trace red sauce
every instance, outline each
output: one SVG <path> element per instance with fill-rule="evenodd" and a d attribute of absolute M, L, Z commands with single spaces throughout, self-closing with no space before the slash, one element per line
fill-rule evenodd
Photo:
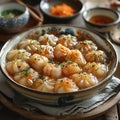
<path fill-rule="evenodd" d="M 94 24 L 102 25 L 107 24 L 109 24 L 113 22 L 114 20 L 111 18 L 107 16 L 100 15 L 96 15 L 96 16 L 91 17 L 89 21 Z"/>

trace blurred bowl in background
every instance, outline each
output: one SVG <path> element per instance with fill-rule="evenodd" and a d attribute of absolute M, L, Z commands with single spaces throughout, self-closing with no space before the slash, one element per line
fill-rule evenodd
<path fill-rule="evenodd" d="M 32 5 L 36 5 L 39 4 L 41 0 L 21 0 L 24 2 L 28 4 L 34 6 Z"/>
<path fill-rule="evenodd" d="M 59 20 L 68 20 L 72 19 L 77 16 L 79 15 L 83 8 L 83 5 L 81 1 L 79 0 L 41 0 L 40 4 L 40 8 L 44 14 L 48 17 L 53 18 Z M 55 9 L 53 10 L 54 12 L 54 13 L 52 12 L 51 14 L 52 9 Z M 68 13 L 72 12 L 71 13 L 71 14 Z"/>
<path fill-rule="evenodd" d="M 118 24 L 120 21 L 120 16 L 118 12 L 109 8 L 90 8 L 92 9 L 87 9 L 89 10 L 84 11 L 82 16 L 85 23 L 87 27 L 94 30 L 98 32 L 108 32 L 115 28 Z"/>
<path fill-rule="evenodd" d="M 5 3 L 0 5 L 0 27 L 1 31 L 6 31 L 4 32 L 12 33 L 16 32 L 27 24 L 28 21 L 30 16 L 29 14 L 29 10 L 25 7 L 17 3 L 11 2 L 7 3 Z"/>

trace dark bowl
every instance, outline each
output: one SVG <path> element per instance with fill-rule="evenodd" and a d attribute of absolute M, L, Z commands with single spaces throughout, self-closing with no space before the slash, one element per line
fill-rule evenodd
<path fill-rule="evenodd" d="M 77 16 L 79 15 L 83 8 L 83 5 L 81 1 L 79 0 L 41 0 L 40 4 L 40 8 L 43 13 L 48 17 L 53 18 L 59 20 L 68 20 L 72 19 Z M 50 11 L 51 7 L 56 6 L 54 5 L 62 4 L 60 3 L 64 3 L 70 6 L 76 11 L 73 15 L 69 16 L 64 16 L 66 17 L 54 15 L 50 14 Z"/>

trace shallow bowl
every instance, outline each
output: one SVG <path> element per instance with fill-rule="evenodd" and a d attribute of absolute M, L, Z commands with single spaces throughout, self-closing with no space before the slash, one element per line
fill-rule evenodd
<path fill-rule="evenodd" d="M 17 3 L 12 2 L 8 2 L 8 3 L 1 4 L 0 7 L 0 27 L 1 31 L 10 32 L 8 33 L 13 33 L 19 31 L 19 29 L 20 29 L 26 25 L 29 19 L 29 10 L 25 7 Z M 12 10 L 18 10 L 22 12 L 18 15 L 14 16 L 10 15 L 11 13 L 13 14 L 12 12 L 8 15 L 7 16 L 8 12 L 4 13 L 5 11 L 9 11 Z"/>
<path fill-rule="evenodd" d="M 117 26 L 120 21 L 120 16 L 118 12 L 109 8 L 104 8 L 100 7 L 100 8 L 98 7 L 96 8 L 92 8 L 85 11 L 84 11 L 82 15 L 84 22 L 88 28 L 92 29 L 98 32 L 108 32 L 112 30 Z M 98 19 L 97 17 L 96 22 L 92 23 L 94 22 L 90 22 L 90 19 L 95 16 L 99 16 L 108 17 L 108 18 L 103 18 L 105 19 L 99 18 Z M 106 22 L 105 21 L 109 20 L 107 19 L 109 18 L 113 19 L 111 20 L 113 21 L 108 23 Z M 99 24 L 97 23 L 98 21 L 99 23 Z"/>
<path fill-rule="evenodd" d="M 79 15 L 82 11 L 83 9 L 83 5 L 81 1 L 79 0 L 41 0 L 40 4 L 40 8 L 41 10 L 47 17 L 59 20 L 70 20 L 74 18 Z M 73 8 L 75 11 L 75 13 L 73 15 L 69 16 L 65 16 L 53 15 L 50 13 L 50 9 L 54 6 L 59 4 L 63 4 L 62 3 L 66 4 Z"/>
<path fill-rule="evenodd" d="M 25 96 L 34 100 L 36 100 L 43 104 L 55 106 L 66 105 L 72 104 L 81 100 L 91 97 L 102 90 L 111 80 L 111 78 L 116 70 L 118 61 L 117 57 L 116 52 L 112 44 L 103 37 L 89 30 L 79 27 L 70 26 L 64 25 L 58 25 L 54 24 L 52 25 L 46 25 L 39 27 L 37 27 L 22 33 L 12 38 L 8 41 L 5 44 L 1 50 L 0 55 L 0 57 L 1 69 L 4 75 L 8 78 L 7 81 L 13 89 Z M 9 51 L 19 42 L 24 38 L 32 36 L 31 37 L 33 38 L 38 36 L 41 34 L 45 34 L 46 33 L 50 33 L 58 35 L 59 34 L 68 34 L 75 35 L 79 33 L 81 37 L 82 40 L 85 40 L 86 38 L 91 40 L 97 44 L 100 48 L 104 50 L 108 53 L 110 61 L 110 66 L 109 71 L 106 77 L 101 81 L 97 84 L 93 86 L 88 88 L 82 89 L 76 92 L 62 93 L 55 93 L 45 92 L 41 92 L 25 86 L 21 85 L 13 80 L 13 79 L 8 73 L 5 67 L 6 65 L 6 56 Z M 33 37 L 33 32 L 36 35 Z"/>

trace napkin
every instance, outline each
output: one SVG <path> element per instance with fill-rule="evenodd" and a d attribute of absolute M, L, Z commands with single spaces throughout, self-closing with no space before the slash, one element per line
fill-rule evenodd
<path fill-rule="evenodd" d="M 7 83 L 7 77 L 6 79 L 3 75 L 1 80 L 0 78 L 0 92 L 1 92 L 15 104 L 28 111 L 38 112 L 42 112 L 49 115 L 59 116 L 62 115 L 72 115 L 88 112 L 93 109 L 102 104 L 112 97 L 113 96 L 117 94 L 120 90 L 120 79 L 116 78 L 117 77 L 112 77 L 111 81 L 108 84 L 104 89 L 90 98 L 88 99 L 82 100 L 77 103 L 71 105 L 59 107 L 56 107 L 44 105 L 36 101 L 29 99 L 25 97 L 20 94 L 16 93 Z"/>

